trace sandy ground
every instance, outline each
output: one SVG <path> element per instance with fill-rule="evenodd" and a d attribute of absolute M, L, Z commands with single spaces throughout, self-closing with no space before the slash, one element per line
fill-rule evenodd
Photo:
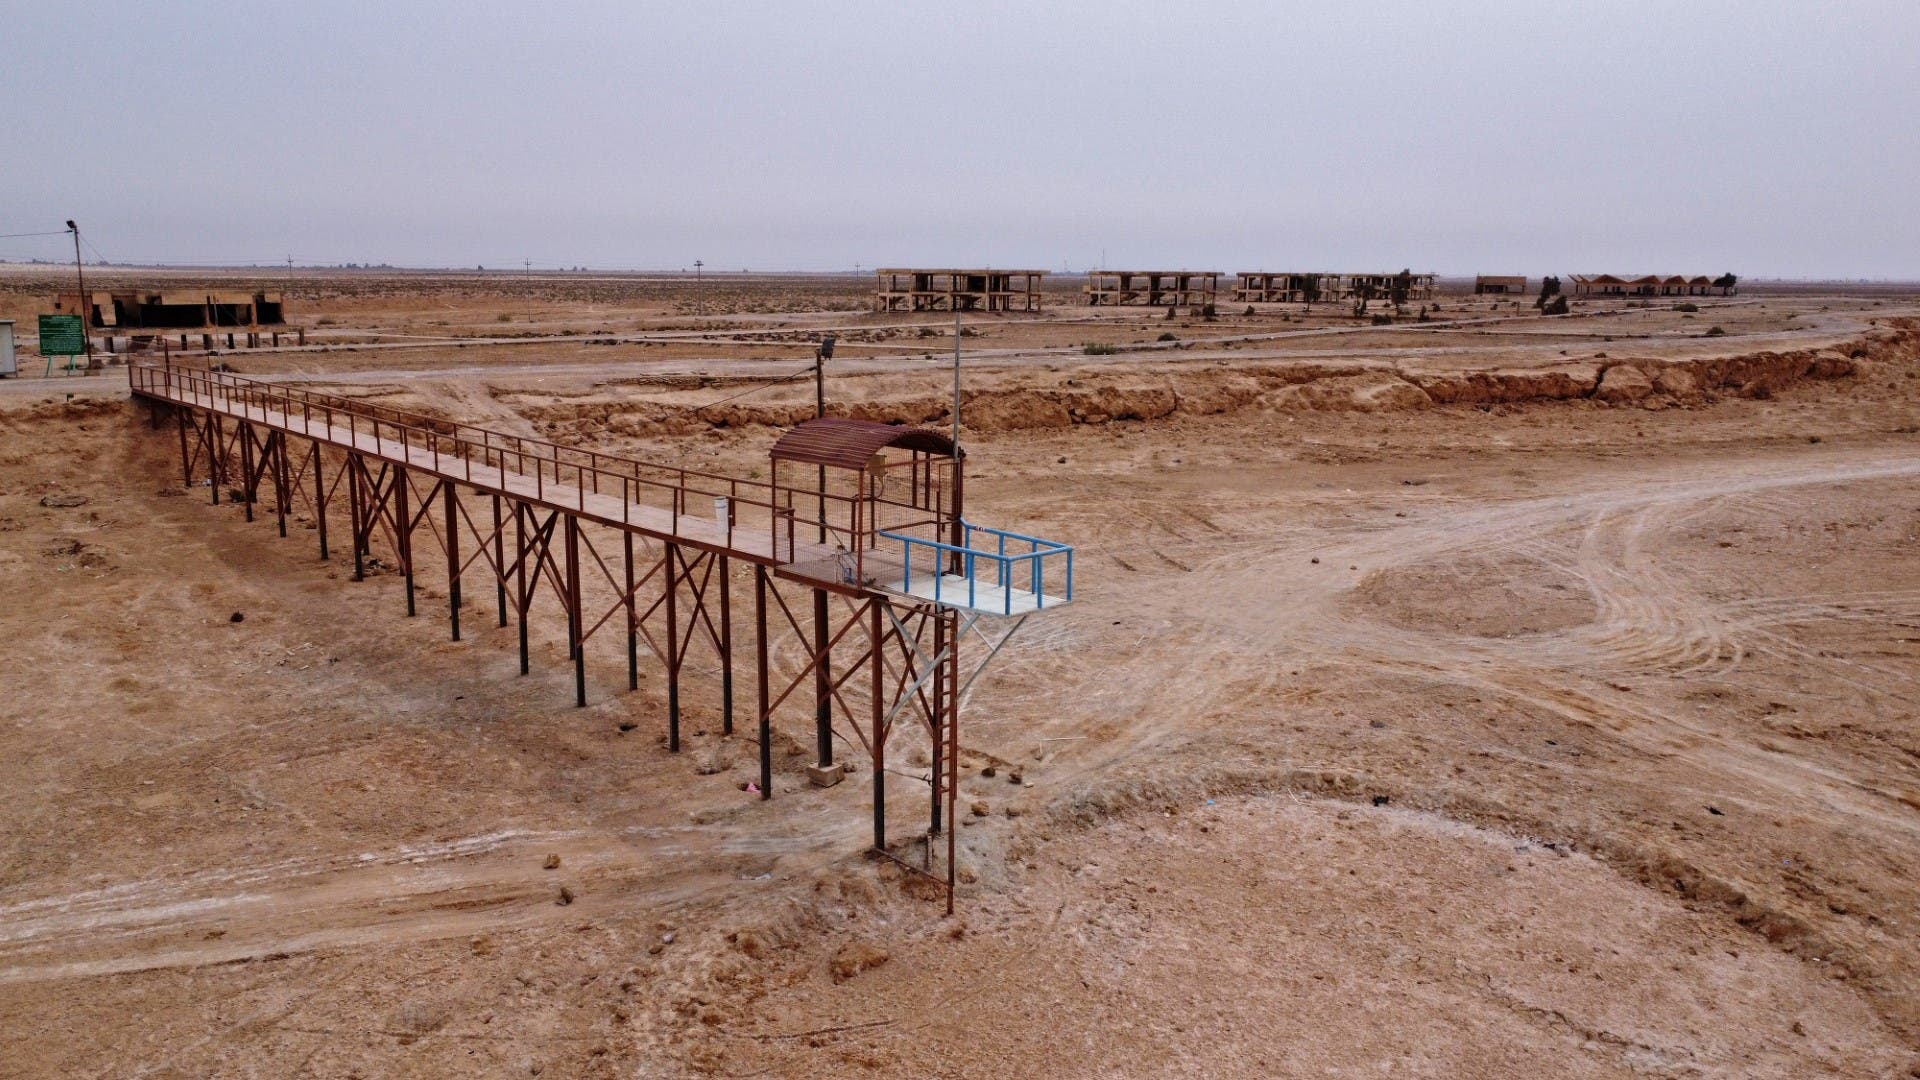
<path fill-rule="evenodd" d="M 798 772 L 805 722 L 789 718 L 773 802 L 741 793 L 754 748 L 718 734 L 710 660 L 694 658 L 687 752 L 667 754 L 659 673 L 626 693 L 614 643 L 593 659 L 590 708 L 574 710 L 558 621 L 540 624 L 530 677 L 481 604 L 458 645 L 437 618 L 406 619 L 393 575 L 356 583 L 310 544 L 179 489 L 175 441 L 124 398 L 124 376 L 0 383 L 0 568 L 9 584 L 0 716 L 0 1076 L 1385 1076 L 1915 1076 L 1920 1065 L 1920 343 L 1910 299 L 1797 292 L 1697 313 L 1729 332 L 1713 339 L 1669 305 L 1542 323 L 1525 310 L 1445 297 L 1442 314 L 1515 319 L 1452 329 L 1287 315 L 1163 322 L 1132 313 L 1091 326 L 1073 309 L 989 325 L 969 368 L 972 515 L 1078 545 L 1078 602 L 1016 638 L 968 707 L 960 914 L 949 920 L 918 881 L 863 856 L 865 784 L 811 790 Z M 810 394 L 796 382 L 713 405 L 797 364 L 686 337 L 663 345 L 547 343 L 223 356 L 246 372 L 311 374 L 345 392 L 564 441 L 748 471 Z M 588 333 L 677 334 L 695 320 L 870 326 L 855 294 L 765 281 L 723 297 L 616 280 L 598 297 L 555 291 L 535 320 Z M 342 334 L 486 332 L 526 303 L 497 281 L 354 287 L 316 278 L 304 311 Z M 832 397 L 845 412 L 941 423 L 945 368 L 886 337 L 833 373 Z M 1091 357 L 1076 341 L 1152 346 Z"/>

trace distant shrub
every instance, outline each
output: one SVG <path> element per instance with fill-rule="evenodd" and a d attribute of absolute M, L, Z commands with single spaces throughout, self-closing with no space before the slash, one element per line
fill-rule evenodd
<path fill-rule="evenodd" d="M 1564 294 L 1554 294 L 1541 309 L 1542 313 L 1546 315 L 1563 315 L 1568 314 L 1569 310 L 1568 300 Z"/>
<path fill-rule="evenodd" d="M 1118 353 L 1120 349 L 1114 345 L 1106 343 L 1085 343 L 1082 350 L 1084 355 L 1096 356 L 1103 355 L 1110 355 Z"/>
<path fill-rule="evenodd" d="M 1243 313 L 1244 316 L 1252 316 L 1256 314 L 1255 309 L 1252 305 L 1248 305 L 1245 309 Z"/>
<path fill-rule="evenodd" d="M 1212 320 L 1216 318 L 1216 305 L 1213 303 L 1206 303 L 1201 310 L 1202 317 L 1208 320 Z"/>
<path fill-rule="evenodd" d="M 1178 336 L 1170 331 L 1160 333 L 1156 340 L 1162 342 L 1178 341 Z"/>
<path fill-rule="evenodd" d="M 1698 312 L 1699 309 L 1697 304 L 1690 302 L 1683 302 L 1675 305 L 1674 310 L 1681 312 Z"/>
<path fill-rule="evenodd" d="M 1704 332 L 1704 337 L 1720 337 L 1725 336 L 1727 332 L 1720 325 L 1714 325 Z"/>
<path fill-rule="evenodd" d="M 1394 318 L 1391 314 L 1383 313 L 1375 313 L 1371 319 L 1371 324 L 1377 326 L 1386 325 L 1390 325 L 1394 322 Z"/>
<path fill-rule="evenodd" d="M 510 313 L 503 312 L 496 315 L 496 322 L 505 323 L 509 322 L 513 319 Z"/>

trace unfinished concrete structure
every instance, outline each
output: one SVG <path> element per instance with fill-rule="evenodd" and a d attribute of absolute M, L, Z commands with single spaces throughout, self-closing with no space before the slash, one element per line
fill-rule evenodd
<path fill-rule="evenodd" d="M 1326 298 L 1327 281 L 1336 280 L 1339 275 L 1307 272 L 1239 272 L 1237 284 L 1233 292 L 1233 300 L 1242 303 L 1313 303 Z"/>
<path fill-rule="evenodd" d="M 876 311 L 939 311 L 1038 312 L 1043 302 L 1038 285 L 1047 272 L 1035 269 L 947 268 L 885 268 L 877 270 Z"/>
<path fill-rule="evenodd" d="M 1369 299 L 1386 300 L 1392 297 L 1396 282 L 1405 277 L 1407 292 L 1405 299 L 1411 301 L 1428 301 L 1434 297 L 1436 275 L 1429 273 L 1348 274 L 1307 272 L 1239 272 L 1233 300 L 1243 303 L 1304 303 L 1353 301 L 1364 295 Z M 1524 288 L 1525 278 L 1500 280 L 1518 280 Z"/>
<path fill-rule="evenodd" d="M 158 348 L 163 339 L 170 341 L 177 335 L 178 348 L 188 349 L 190 338 L 198 337 L 203 348 L 212 350 L 223 335 L 228 348 L 261 346 L 264 332 L 273 345 L 280 345 L 280 328 L 286 325 L 283 293 L 262 291 L 217 291 L 195 289 L 161 292 L 122 290 L 57 293 L 53 300 L 54 313 L 82 315 L 89 333 L 98 336 L 109 353 L 116 351 L 117 335 L 124 335 L 129 352 Z M 303 328 L 288 328 L 301 345 L 305 343 Z"/>
<path fill-rule="evenodd" d="M 1478 275 L 1475 280 L 1474 295 L 1523 295 L 1527 290 L 1528 277 L 1522 275 L 1512 276 L 1490 275 Z"/>
<path fill-rule="evenodd" d="M 1433 299 L 1435 275 L 1431 273 L 1418 273 L 1402 272 L 1381 274 L 1346 274 L 1337 276 L 1337 290 L 1327 298 L 1338 300 L 1355 300 L 1363 297 L 1384 300 L 1391 299 L 1398 282 L 1404 279 L 1406 286 L 1406 301 L 1427 301 Z"/>
<path fill-rule="evenodd" d="M 1088 283 L 1085 287 L 1086 303 L 1093 306 L 1134 306 L 1201 307 L 1216 302 L 1220 273 L 1216 271 L 1119 271 L 1097 270 L 1088 272 Z"/>
<path fill-rule="evenodd" d="M 1710 296 L 1718 289 L 1721 295 L 1732 295 L 1736 290 L 1735 285 L 1703 275 L 1689 277 L 1680 275 L 1646 275 L 1630 278 L 1608 274 L 1590 275 L 1575 274 L 1569 278 L 1574 296 L 1645 298 L 1663 297 Z"/>
<path fill-rule="evenodd" d="M 54 298 L 55 313 L 84 315 L 90 328 L 135 330 L 146 329 L 197 330 L 215 328 L 284 325 L 284 297 L 280 292 L 207 291 L 195 289 L 161 293 L 136 290 L 90 291 L 84 299 L 79 293 L 61 293 Z"/>

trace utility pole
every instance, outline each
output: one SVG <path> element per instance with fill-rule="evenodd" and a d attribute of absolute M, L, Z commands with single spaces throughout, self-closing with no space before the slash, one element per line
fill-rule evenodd
<path fill-rule="evenodd" d="M 284 299 L 291 298 L 293 290 L 293 271 L 294 263 L 293 258 L 290 254 L 286 259 L 288 273 Z"/>
<path fill-rule="evenodd" d="M 531 322 L 533 318 L 533 290 L 531 268 L 531 259 L 523 259 L 523 264 L 525 271 L 529 294 L 528 297 L 528 318 Z"/>
<path fill-rule="evenodd" d="M 816 390 L 816 419 L 824 418 L 824 360 L 832 358 L 837 336 L 830 334 L 823 334 L 816 350 L 815 376 Z M 825 507 L 826 467 L 822 464 L 819 468 L 819 542 L 824 544 L 826 540 Z"/>
<path fill-rule="evenodd" d="M 962 453 L 960 445 L 961 415 L 961 345 L 962 337 L 961 308 L 955 300 L 955 334 L 953 372 L 952 427 L 952 479 L 955 485 L 955 497 L 957 506 Z M 962 543 L 965 534 L 962 528 L 963 520 L 956 516 L 951 536 L 947 538 L 949 543 L 957 545 Z M 958 574 L 963 572 L 963 557 L 957 549 L 951 554 L 948 572 Z M 948 693 L 957 692 L 956 688 L 949 687 Z M 939 566 L 936 560 L 936 573 Z"/>
<path fill-rule="evenodd" d="M 956 300 L 954 311 L 955 315 L 955 335 L 953 369 L 952 436 L 954 458 L 957 463 L 960 455 L 961 361 L 961 340 L 962 334 L 961 309 Z"/>
<path fill-rule="evenodd" d="M 833 683 L 831 672 L 831 645 L 827 630 L 828 602 L 826 589 L 815 587 L 813 593 L 814 648 L 818 656 L 815 672 L 815 702 L 818 769 L 823 771 L 832 765 L 833 757 L 831 724 Z M 817 344 L 815 361 L 816 419 L 824 418 L 824 361 L 832 357 L 836 341 L 834 333 L 824 333 Z M 826 512 L 827 471 L 824 464 L 818 467 L 818 542 L 824 545 L 827 539 Z M 841 556 L 836 552 L 833 572 L 837 580 L 843 573 Z M 856 552 L 860 544 L 856 534 L 849 539 Z"/>
<path fill-rule="evenodd" d="M 702 260 L 696 259 L 694 263 L 696 270 L 696 282 L 700 281 L 702 276 L 702 270 L 704 263 Z"/>
<path fill-rule="evenodd" d="M 76 222 L 70 218 L 66 223 L 74 238 L 77 277 L 79 293 L 79 311 L 83 327 L 83 347 L 87 362 L 86 367 L 90 375 L 95 370 L 91 344 L 91 306 L 90 299 L 85 288 L 83 264 L 81 253 L 81 236 Z"/>

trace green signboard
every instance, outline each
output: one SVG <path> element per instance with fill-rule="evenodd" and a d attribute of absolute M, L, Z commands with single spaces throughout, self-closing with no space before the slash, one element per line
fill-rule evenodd
<path fill-rule="evenodd" d="M 85 332 L 82 317 L 75 315 L 51 315 L 41 314 L 39 318 L 39 351 L 42 356 L 71 356 L 85 353 Z"/>

